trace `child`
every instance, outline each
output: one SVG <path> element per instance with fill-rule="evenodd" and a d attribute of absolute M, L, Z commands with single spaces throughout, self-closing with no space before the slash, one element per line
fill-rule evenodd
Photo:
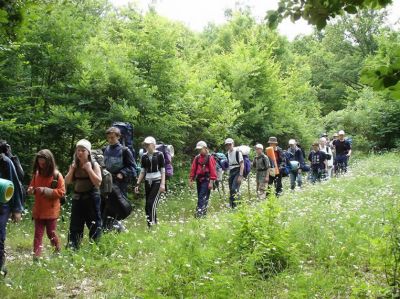
<path fill-rule="evenodd" d="M 28 188 L 28 194 L 35 194 L 35 198 L 32 215 L 35 223 L 34 244 L 34 259 L 38 259 L 40 257 L 42 250 L 42 241 L 45 227 L 48 237 L 56 252 L 60 252 L 60 242 L 56 232 L 57 221 L 60 211 L 60 199 L 65 195 L 65 188 L 63 176 L 61 174 L 57 169 L 53 155 L 50 150 L 44 149 L 37 153 L 34 161 L 33 170 L 33 175 L 32 180 Z"/>
<path fill-rule="evenodd" d="M 325 152 L 321 151 L 319 147 L 319 142 L 314 142 L 312 146 L 312 150 L 309 155 L 308 159 L 311 163 L 311 179 L 312 183 L 315 183 L 316 181 L 320 181 L 323 173 L 325 173 L 327 167 L 327 161 Z"/>
<path fill-rule="evenodd" d="M 189 184 L 191 188 L 195 180 L 197 185 L 198 200 L 196 213 L 196 217 L 198 218 L 206 216 L 210 194 L 213 184 L 217 179 L 216 163 L 215 159 L 209 152 L 207 145 L 204 141 L 199 141 L 196 146 L 196 150 L 200 152 L 194 159 L 191 166 Z"/>

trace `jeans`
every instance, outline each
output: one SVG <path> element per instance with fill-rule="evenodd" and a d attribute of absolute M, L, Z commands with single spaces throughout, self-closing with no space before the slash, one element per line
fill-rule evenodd
<path fill-rule="evenodd" d="M 57 221 L 57 219 L 35 219 L 34 245 L 34 254 L 37 258 L 41 255 L 42 249 L 42 241 L 44 233 L 45 228 L 46 230 L 47 236 L 54 247 L 56 252 L 60 252 L 60 242 L 58 237 L 56 233 Z"/>
<path fill-rule="evenodd" d="M 289 175 L 290 179 L 291 190 L 294 190 L 296 186 L 296 180 L 298 185 L 300 188 L 302 185 L 302 174 L 297 171 L 290 171 Z"/>
<path fill-rule="evenodd" d="M 343 166 L 344 173 L 345 172 L 347 172 L 348 161 L 348 157 L 345 155 L 336 155 L 334 162 L 334 166 L 336 171 L 338 168 L 338 164 L 344 165 Z"/>
<path fill-rule="evenodd" d="M 198 200 L 196 213 L 196 217 L 202 217 L 206 215 L 208 206 L 209 199 L 211 191 L 208 187 L 210 181 L 206 179 L 205 179 L 201 181 L 197 181 L 197 186 Z"/>
<path fill-rule="evenodd" d="M 235 208 L 236 207 L 238 202 L 240 199 L 239 193 L 240 187 L 240 183 L 238 183 L 238 178 L 240 174 L 240 168 L 238 167 L 231 170 L 230 171 L 229 179 L 230 203 L 231 208 Z"/>
<path fill-rule="evenodd" d="M 6 228 L 7 224 L 10 214 L 10 209 L 8 205 L 0 205 L 0 270 L 2 269 L 5 263 L 5 248 L 6 232 Z"/>
<path fill-rule="evenodd" d="M 323 171 L 322 169 L 312 169 L 311 172 L 311 181 L 313 184 L 318 181 L 319 182 L 320 182 L 322 177 Z"/>
<path fill-rule="evenodd" d="M 101 202 L 100 193 L 96 188 L 95 190 L 84 193 L 79 194 L 75 193 L 72 202 L 70 226 L 70 229 L 68 241 L 68 246 L 74 249 L 78 249 L 80 245 L 81 241 L 83 237 L 84 225 L 86 225 L 89 230 L 89 236 L 90 240 L 94 241 L 98 241 L 102 233 Z"/>

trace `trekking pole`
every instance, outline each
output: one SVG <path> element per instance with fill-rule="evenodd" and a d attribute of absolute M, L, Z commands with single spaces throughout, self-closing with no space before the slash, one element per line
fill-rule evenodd
<path fill-rule="evenodd" d="M 251 198 L 250 183 L 250 175 L 251 177 L 250 173 L 247 179 L 248 187 L 248 195 L 250 201 Z"/>

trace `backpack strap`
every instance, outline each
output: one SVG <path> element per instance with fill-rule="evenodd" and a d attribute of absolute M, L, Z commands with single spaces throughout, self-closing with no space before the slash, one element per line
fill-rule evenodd
<path fill-rule="evenodd" d="M 240 164 L 239 159 L 240 155 L 238 150 L 236 150 L 236 159 L 238 166 Z"/>

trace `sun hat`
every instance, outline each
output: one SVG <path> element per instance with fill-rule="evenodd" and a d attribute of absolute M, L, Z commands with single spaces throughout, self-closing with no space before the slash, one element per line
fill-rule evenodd
<path fill-rule="evenodd" d="M 207 148 L 207 146 L 206 142 L 203 141 L 199 141 L 196 145 L 196 149 L 199 150 L 203 148 Z"/>
<path fill-rule="evenodd" d="M 146 144 L 152 144 L 156 145 L 156 141 L 154 137 L 149 136 L 147 137 L 146 137 L 143 143 Z"/>
<path fill-rule="evenodd" d="M 268 143 L 271 144 L 278 144 L 278 141 L 276 137 L 269 137 Z"/>

